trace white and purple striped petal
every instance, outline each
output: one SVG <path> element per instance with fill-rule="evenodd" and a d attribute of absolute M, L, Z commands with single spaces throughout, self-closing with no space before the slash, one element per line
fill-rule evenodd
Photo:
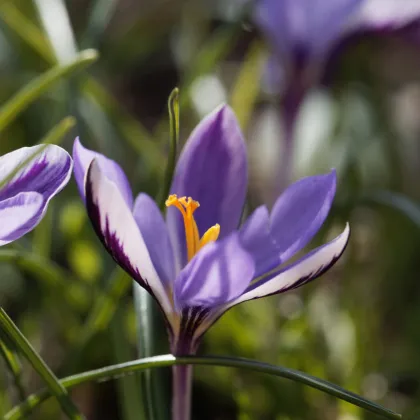
<path fill-rule="evenodd" d="M 133 215 L 139 229 L 146 245 L 151 259 L 158 274 L 165 286 L 170 287 L 171 283 L 176 276 L 173 251 L 165 221 L 159 209 L 154 200 L 145 193 L 140 193 L 136 199 L 134 204 Z"/>
<path fill-rule="evenodd" d="M 200 203 L 200 207 L 194 214 L 201 235 L 212 226 L 217 223 L 221 226 L 220 238 L 224 238 L 238 227 L 245 199 L 247 184 L 247 163 L 245 143 L 236 118 L 231 108 L 225 105 L 218 108 L 201 121 L 195 129 L 184 147 L 177 164 L 171 189 L 171 193 L 180 196 L 189 196 Z M 171 239 L 177 246 L 176 250 L 181 267 L 186 264 L 186 255 L 185 236 L 182 218 L 178 210 L 169 207 L 167 214 L 167 221 L 170 229 Z"/>
<path fill-rule="evenodd" d="M 25 147 L 14 151 L 0 157 L 0 246 L 9 243 L 19 238 L 34 228 L 42 219 L 47 209 L 50 199 L 63 189 L 70 179 L 72 167 L 72 159 L 66 151 L 55 145 L 39 145 L 31 147 Z"/>
<path fill-rule="evenodd" d="M 72 160 L 69 154 L 63 149 L 55 145 L 40 145 L 31 147 L 25 147 L 18 149 L 0 157 L 0 184 L 3 180 L 7 180 L 6 184 L 1 187 L 0 192 L 0 201 L 13 197 L 22 192 L 36 192 L 42 195 L 45 206 L 51 198 L 64 188 L 70 179 L 72 167 Z M 16 171 L 18 170 L 16 174 L 9 180 L 6 179 Z"/>
<path fill-rule="evenodd" d="M 44 206 L 44 200 L 41 194 L 34 192 L 22 192 L 10 198 L 0 201 L 0 246 L 7 244 L 19 238 L 34 228 L 41 218 L 42 210 Z"/>
<path fill-rule="evenodd" d="M 107 177 L 111 181 L 117 186 L 128 206 L 131 209 L 133 205 L 133 197 L 130 185 L 124 172 L 120 166 L 114 161 L 97 152 L 95 152 L 84 147 L 81 143 L 78 137 L 74 141 L 73 149 L 74 169 L 74 176 L 81 196 L 85 201 L 85 178 L 88 167 L 94 158 L 96 159 L 102 171 Z"/>
<path fill-rule="evenodd" d="M 323 223 L 329 212 L 333 201 L 336 189 L 336 174 L 334 170 L 327 174 L 308 177 L 300 180 L 288 187 L 276 202 L 271 213 L 271 223 L 270 232 L 275 241 L 279 254 L 279 263 L 283 263 L 304 247 L 313 237 L 317 232 Z"/>
<path fill-rule="evenodd" d="M 319 247 L 306 255 L 294 263 L 288 266 L 271 273 L 265 278 L 250 285 L 244 293 L 239 297 L 225 306 L 223 311 L 242 302 L 288 291 L 299 287 L 319 277 L 333 266 L 343 253 L 348 243 L 350 232 L 348 224 L 340 235 L 330 242 Z"/>
<path fill-rule="evenodd" d="M 156 271 L 144 240 L 131 212 L 117 185 L 113 182 L 103 173 L 99 163 L 94 159 L 89 166 L 86 177 L 86 207 L 91 221 L 98 236 L 115 261 L 143 287 L 155 297 L 165 314 L 171 314 L 171 307 L 167 292 Z"/>

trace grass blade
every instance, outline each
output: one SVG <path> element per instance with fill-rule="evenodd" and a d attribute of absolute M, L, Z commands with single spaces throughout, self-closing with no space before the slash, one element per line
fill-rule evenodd
<path fill-rule="evenodd" d="M 0 108 L 0 132 L 6 127 L 25 109 L 35 100 L 49 89 L 52 85 L 82 69 L 96 61 L 98 57 L 98 53 L 94 50 L 84 50 L 69 64 L 61 66 L 55 66 L 40 76 L 31 81 L 24 87 L 12 98 Z"/>
<path fill-rule="evenodd" d="M 0 353 L 5 361 L 12 375 L 14 380 L 14 384 L 20 399 L 22 401 L 26 398 L 26 394 L 22 382 L 22 366 L 16 350 L 6 335 L 0 329 Z"/>
<path fill-rule="evenodd" d="M 44 380 L 51 394 L 55 396 L 62 408 L 63 412 L 67 414 L 68 418 L 72 420 L 76 420 L 85 419 L 79 411 L 70 398 L 66 389 L 59 381 L 51 370 L 36 352 L 28 341 L 2 308 L 0 308 L 0 326 L 19 350 L 27 359 L 38 373 Z"/>
<path fill-rule="evenodd" d="M 68 377 L 61 380 L 62 385 L 67 388 L 71 388 L 83 383 L 94 381 L 102 381 L 111 379 L 117 376 L 159 367 L 170 367 L 176 365 L 198 365 L 219 366 L 239 368 L 289 379 L 316 389 L 386 418 L 395 420 L 402 419 L 401 415 L 368 400 L 356 394 L 324 380 L 294 369 L 272 365 L 249 359 L 217 356 L 197 357 L 176 357 L 172 355 L 162 355 L 133 361 L 90 371 Z M 50 396 L 48 390 L 44 390 L 28 397 L 24 404 L 15 407 L 3 418 L 7 420 L 14 420 L 23 419 L 28 412 Z"/>
<path fill-rule="evenodd" d="M 53 127 L 51 129 L 40 141 L 41 144 L 54 144 L 59 145 L 62 141 L 64 137 L 76 124 L 76 120 L 73 116 L 68 116 L 63 118 L 60 122 Z"/>

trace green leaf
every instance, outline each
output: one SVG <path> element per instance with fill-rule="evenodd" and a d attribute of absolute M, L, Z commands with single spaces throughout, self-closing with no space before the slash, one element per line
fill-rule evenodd
<path fill-rule="evenodd" d="M 0 1 L 0 17 L 7 26 L 17 35 L 50 64 L 55 64 L 56 62 L 51 46 L 44 35 L 35 24 L 30 21 L 19 9 L 12 1 Z"/>
<path fill-rule="evenodd" d="M 13 377 L 15 386 L 18 393 L 20 399 L 24 400 L 26 396 L 24 388 L 22 384 L 22 366 L 15 347 L 8 337 L 4 332 L 0 330 L 0 353 L 5 361 Z"/>
<path fill-rule="evenodd" d="M 160 175 L 163 159 L 163 155 L 158 144 L 150 134 L 148 130 L 120 105 L 116 99 L 97 81 L 91 77 L 86 77 L 86 79 L 81 81 L 80 89 L 85 97 L 94 104 L 101 107 L 108 117 L 113 123 L 121 135 L 122 139 L 135 151 L 144 158 L 144 163 L 150 166 L 152 172 Z M 56 58 L 49 42 L 47 38 L 39 28 L 35 25 L 11 2 L 5 3 L 0 1 L 0 16 L 7 25 L 30 47 L 41 57 L 48 63 L 52 65 L 56 63 Z"/>
<path fill-rule="evenodd" d="M 241 358 L 206 356 L 208 357 L 176 357 L 172 355 L 162 355 L 106 367 L 71 376 L 61 380 L 62 385 L 67 388 L 71 388 L 83 383 L 94 381 L 102 381 L 111 379 L 115 377 L 130 373 L 158 367 L 168 367 L 176 365 L 201 365 L 235 367 L 289 379 L 314 388 L 388 419 L 402 419 L 401 415 L 368 400 L 358 395 L 326 381 L 296 370 L 284 367 L 272 365 L 253 360 Z M 13 408 L 3 419 L 7 420 L 17 420 L 22 418 L 35 407 L 50 396 L 48 390 L 43 390 L 28 397 L 24 403 Z"/>
<path fill-rule="evenodd" d="M 153 306 L 153 299 L 147 291 L 136 283 L 133 283 L 133 291 L 137 325 L 137 353 L 140 358 L 146 358 L 152 356 L 156 343 L 156 338 L 157 332 L 154 323 L 155 318 Z M 157 396 L 154 392 L 154 383 L 158 378 L 149 371 L 146 371 L 142 377 L 141 386 L 139 392 L 145 402 L 145 413 L 142 415 L 149 420 L 156 420 L 158 415 L 156 400 Z"/>
<path fill-rule="evenodd" d="M 145 413 L 143 405 L 147 403 L 146 400 L 139 398 L 140 380 L 137 374 L 117 379 L 117 387 L 119 399 L 121 405 L 124 420 L 134 420 L 149 419 L 143 414 Z M 123 306 L 119 306 L 111 321 L 110 332 L 115 361 L 119 363 L 129 360 L 132 356 L 132 350 L 124 323 L 124 316 Z"/>
<path fill-rule="evenodd" d="M 53 85 L 64 78 L 68 77 L 96 61 L 98 57 L 98 53 L 94 50 L 86 50 L 78 54 L 75 60 L 66 65 L 60 66 L 55 66 L 40 76 L 31 81 L 24 87 L 13 97 L 0 108 L 0 132 L 7 126 L 24 110 L 34 101 L 48 90 Z"/>
<path fill-rule="evenodd" d="M 379 190 L 366 195 L 362 198 L 362 201 L 368 204 L 378 204 L 387 206 L 392 208 L 398 211 L 404 215 L 414 223 L 418 227 L 420 227 L 420 204 L 415 202 L 408 197 L 402 194 L 395 192 L 384 190 Z"/>
<path fill-rule="evenodd" d="M 50 393 L 56 397 L 64 413 L 66 413 L 69 419 L 76 420 L 84 419 L 84 417 L 79 411 L 70 398 L 66 389 L 58 380 L 50 369 L 33 348 L 28 341 L 2 308 L 0 308 L 0 327 L 9 337 L 18 349 L 27 359 L 40 376 L 42 377 L 46 384 Z"/>
<path fill-rule="evenodd" d="M 62 141 L 64 137 L 76 124 L 76 119 L 72 116 L 68 116 L 63 118 L 60 122 L 53 127 L 51 129 L 40 141 L 41 144 L 54 144 L 59 145 Z"/>
<path fill-rule="evenodd" d="M 165 208 L 165 203 L 169 193 L 176 164 L 177 152 L 179 141 L 179 89 L 175 88 L 171 93 L 168 102 L 170 137 L 170 144 L 168 158 L 163 182 L 158 201 L 162 212 Z"/>

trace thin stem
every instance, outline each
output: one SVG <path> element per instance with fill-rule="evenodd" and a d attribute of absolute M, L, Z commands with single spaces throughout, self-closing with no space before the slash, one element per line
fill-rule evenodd
<path fill-rule="evenodd" d="M 192 381 L 193 367 L 189 365 L 176 365 L 172 367 L 173 378 L 172 401 L 172 420 L 190 420 L 191 416 L 191 407 L 192 385 Z"/>
<path fill-rule="evenodd" d="M 219 356 L 181 357 L 170 355 L 161 355 L 110 366 L 86 372 L 61 379 L 60 383 L 67 388 L 72 388 L 83 383 L 94 381 L 103 381 L 131 373 L 159 367 L 167 367 L 177 365 L 191 365 L 195 364 L 215 366 L 226 366 L 247 369 L 256 372 L 264 373 L 292 380 L 319 390 L 348 402 L 354 405 L 392 420 L 401 420 L 401 415 L 368 400 L 356 394 L 324 380 L 296 370 L 280 366 L 276 366 L 254 360 Z M 24 419 L 37 406 L 51 396 L 51 389 L 44 389 L 31 395 L 21 404 L 15 407 L 4 416 L 4 420 L 13 420 Z"/>

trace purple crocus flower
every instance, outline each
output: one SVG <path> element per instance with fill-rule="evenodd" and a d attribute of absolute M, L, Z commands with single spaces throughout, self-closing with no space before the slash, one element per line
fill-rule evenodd
<path fill-rule="evenodd" d="M 203 119 L 193 132 L 183 149 L 177 164 L 171 188 L 171 194 L 166 202 L 168 208 L 165 220 L 155 202 L 146 193 L 140 193 L 134 201 L 128 181 L 119 165 L 100 154 L 86 149 L 76 138 L 73 151 L 75 177 L 96 233 L 116 262 L 156 299 L 165 317 L 170 337 L 171 350 L 176 355 L 194 354 L 204 333 L 228 309 L 242 302 L 292 290 L 314 280 L 330 268 L 343 253 L 349 237 L 348 224 L 338 237 L 293 262 L 289 260 L 306 246 L 322 225 L 329 212 L 335 194 L 336 184 L 336 171 L 302 179 L 289 187 L 277 200 L 271 212 L 264 206 L 257 208 L 240 227 L 240 223 L 247 187 L 247 160 L 245 143 L 235 116 L 229 106 L 222 106 Z"/>
<path fill-rule="evenodd" d="M 0 157 L 0 246 L 16 240 L 34 228 L 42 219 L 47 209 L 50 199 L 63 189 L 70 179 L 73 164 L 70 155 L 63 149 L 55 145 L 39 145 L 37 146 L 21 148 Z"/>
<path fill-rule="evenodd" d="M 267 90 L 272 93 L 281 94 L 281 109 L 285 130 L 283 151 L 278 171 L 278 186 L 280 190 L 288 183 L 291 171 L 290 165 L 293 160 L 293 134 L 296 118 L 306 94 L 314 86 L 327 80 L 335 59 L 350 41 L 371 34 L 393 33 L 419 40 L 420 4 L 418 0 L 324 0 L 255 0 L 255 22 L 271 46 L 271 54 L 267 62 L 263 79 Z"/>
<path fill-rule="evenodd" d="M 410 29 L 413 24 L 420 21 L 420 2 L 416 0 L 407 0 L 403 2 L 396 0 L 256 0 L 255 13 L 255 21 L 271 45 L 272 53 L 267 70 L 268 84 L 273 87 L 282 85 L 287 104 L 290 108 L 290 112 L 296 112 L 295 108 L 299 103 L 306 91 L 321 79 L 324 65 L 333 51 L 341 45 L 345 45 L 348 38 L 356 34 L 383 33 L 397 32 L 402 34 L 404 29 Z"/>

